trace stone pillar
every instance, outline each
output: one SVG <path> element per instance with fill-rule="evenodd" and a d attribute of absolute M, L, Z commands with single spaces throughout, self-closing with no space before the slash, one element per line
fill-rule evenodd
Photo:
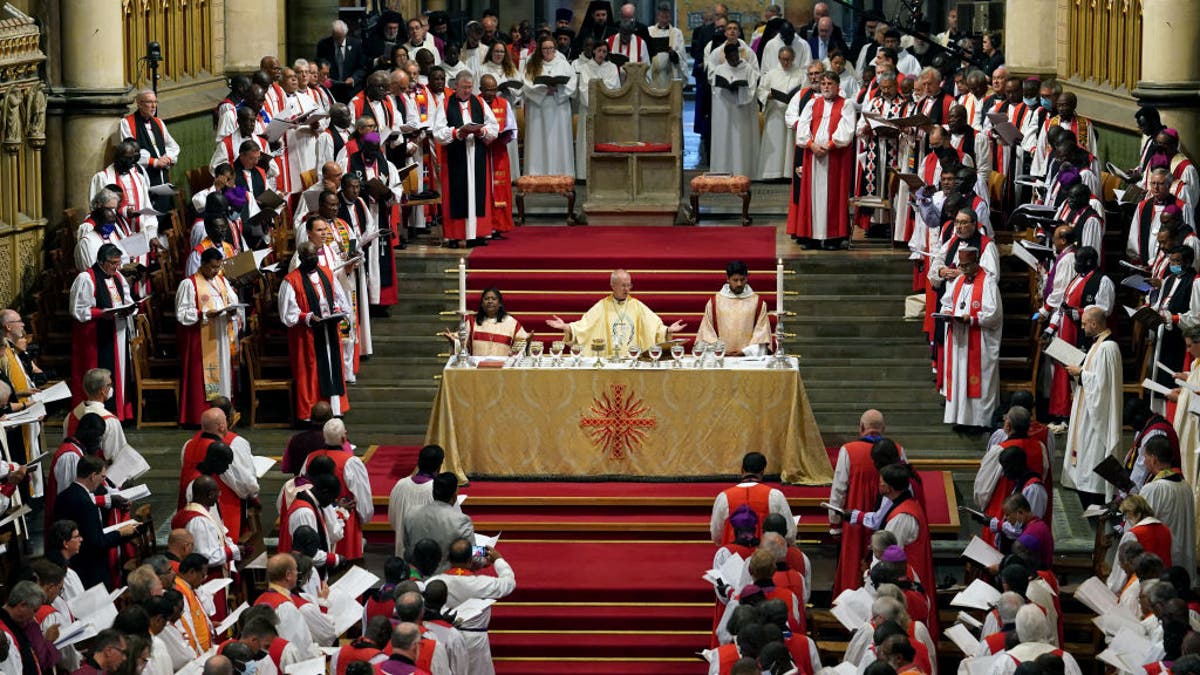
<path fill-rule="evenodd" d="M 1005 59 L 1011 75 L 1025 77 L 1034 75 L 1042 77 L 1056 75 L 1056 3 L 1045 0 L 1009 0 L 1006 4 L 1004 46 Z"/>
<path fill-rule="evenodd" d="M 277 55 L 282 59 L 286 58 L 286 54 L 277 54 L 280 42 L 279 23 L 279 0 L 255 0 L 251 2 L 225 2 L 225 25 L 226 29 L 225 52 L 225 70 L 230 73 L 249 73 L 258 69 L 260 60 L 264 55 Z M 253 27 L 253 30 L 244 30 L 237 27 Z"/>
<path fill-rule="evenodd" d="M 1161 110 L 1163 123 L 1180 131 L 1182 145 L 1194 152 L 1200 145 L 1200 67 L 1200 3 L 1189 2 L 1181 3 L 1170 0 L 1142 0 L 1143 24 L 1141 78 L 1132 93 L 1141 105 L 1153 105 Z"/>
<path fill-rule="evenodd" d="M 122 49 L 123 37 L 121 5 L 103 0 L 62 0 L 60 34 L 62 57 L 61 67 L 63 96 L 51 102 L 51 114 L 63 115 L 63 148 L 69 159 L 59 167 L 46 165 L 46 176 L 63 184 L 63 208 L 87 207 L 90 177 L 108 163 L 107 151 L 120 118 L 126 111 L 131 97 L 125 80 Z M 95 49 L 96 44 L 112 44 L 110 49 Z"/>
<path fill-rule="evenodd" d="M 287 11 L 287 46 L 289 54 L 289 62 L 299 58 L 312 59 L 316 54 L 316 45 L 318 40 L 330 34 L 330 24 L 338 15 L 338 0 L 289 0 Z"/>

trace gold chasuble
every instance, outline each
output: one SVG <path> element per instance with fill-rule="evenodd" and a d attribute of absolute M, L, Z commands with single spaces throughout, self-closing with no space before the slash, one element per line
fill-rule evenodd
<path fill-rule="evenodd" d="M 631 338 L 643 351 L 666 339 L 666 327 L 661 319 L 636 298 L 627 296 L 626 300 L 619 302 L 610 294 L 595 304 L 578 320 L 569 324 L 570 333 L 575 342 L 582 345 L 586 355 L 592 355 L 591 346 L 593 340 L 598 339 L 604 342 L 603 356 L 612 356 L 615 345 Z"/>
<path fill-rule="evenodd" d="M 772 343 L 772 337 L 767 304 L 747 286 L 741 294 L 733 294 L 727 285 L 707 303 L 697 336 L 701 342 L 713 343 L 719 339 L 726 344 L 726 353 L 733 355 L 758 356 L 764 355 Z"/>

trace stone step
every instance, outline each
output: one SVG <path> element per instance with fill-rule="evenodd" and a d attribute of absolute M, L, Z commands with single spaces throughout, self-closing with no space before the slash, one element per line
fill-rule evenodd
<path fill-rule="evenodd" d="M 438 385 L 431 377 L 428 381 L 420 380 L 401 380 L 389 382 L 386 378 L 380 377 L 378 383 L 372 382 L 362 379 L 351 390 L 352 409 L 366 403 L 428 403 L 432 401 Z"/>
<path fill-rule="evenodd" d="M 861 316 L 840 316 L 836 319 L 831 319 L 827 316 L 799 316 L 789 318 L 785 324 L 785 330 L 804 337 L 817 338 L 879 338 L 894 339 L 909 336 L 923 340 L 920 322 L 904 322 L 897 314 L 885 315 L 876 314 Z"/>
<path fill-rule="evenodd" d="M 923 363 L 919 361 L 899 359 L 869 368 L 869 372 L 858 364 L 836 363 L 815 363 L 807 358 L 800 361 L 800 371 L 806 382 L 812 379 L 822 380 L 841 379 L 848 381 L 863 380 L 868 377 L 873 381 L 880 379 L 903 381 L 909 382 L 923 378 L 931 381 L 931 372 L 929 363 Z"/>

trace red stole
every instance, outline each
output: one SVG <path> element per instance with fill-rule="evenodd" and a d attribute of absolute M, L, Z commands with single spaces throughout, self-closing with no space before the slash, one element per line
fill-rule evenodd
<path fill-rule="evenodd" d="M 968 373 L 968 398 L 980 398 L 982 394 L 982 329 L 978 324 L 978 315 L 982 308 L 982 302 L 986 273 L 981 270 L 976 273 L 972 288 L 970 304 L 968 308 L 970 321 L 968 329 L 967 361 Z M 945 389 L 947 400 L 953 400 L 954 339 L 951 334 L 945 342 L 946 355 L 945 360 L 946 366 Z M 966 276 L 960 276 L 955 282 L 951 297 L 957 304 L 960 291 L 966 280 Z M 948 325 L 947 332 L 951 332 L 952 326 Z"/>

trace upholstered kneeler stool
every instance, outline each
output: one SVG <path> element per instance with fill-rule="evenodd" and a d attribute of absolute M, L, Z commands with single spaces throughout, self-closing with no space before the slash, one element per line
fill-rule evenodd
<path fill-rule="evenodd" d="M 741 175 L 700 175 L 693 178 L 690 183 L 691 192 L 690 196 L 691 208 L 690 225 L 697 225 L 699 213 L 699 199 L 702 194 L 726 193 L 742 197 L 742 226 L 749 226 L 752 220 L 748 212 L 751 194 L 749 177 Z"/>
<path fill-rule="evenodd" d="M 515 198 L 518 211 L 518 221 L 521 225 L 525 224 L 525 195 L 533 193 L 547 193 L 564 195 L 567 199 L 567 212 L 566 219 L 567 225 L 576 225 L 574 210 L 575 202 L 575 176 L 561 175 L 523 175 L 517 179 Z"/>

